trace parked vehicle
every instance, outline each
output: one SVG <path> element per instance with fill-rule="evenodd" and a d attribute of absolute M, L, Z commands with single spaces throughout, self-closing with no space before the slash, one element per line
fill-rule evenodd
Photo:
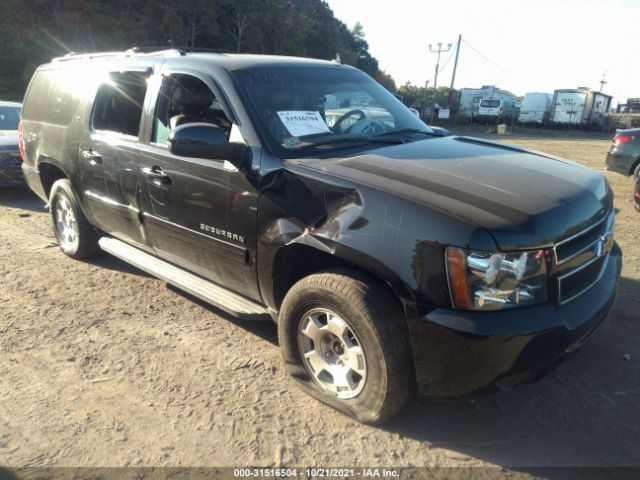
<path fill-rule="evenodd" d="M 552 124 L 565 125 L 572 125 L 586 127 L 604 127 L 606 123 L 606 115 L 608 111 L 612 97 L 603 93 L 594 91 L 587 88 L 582 87 L 577 89 L 565 89 L 555 90 L 550 113 L 550 121 Z"/>
<path fill-rule="evenodd" d="M 605 160 L 605 169 L 627 176 L 636 176 L 640 175 L 640 128 L 636 129 L 617 130 L 614 136 Z"/>
<path fill-rule="evenodd" d="M 18 142 L 18 128 L 20 120 L 20 114 L 22 105 L 20 103 L 0 101 L 0 187 L 20 185 L 24 185 L 24 181 L 21 168 L 21 159 Z"/>
<path fill-rule="evenodd" d="M 508 91 L 502 90 L 494 86 L 484 86 L 480 89 L 466 88 L 461 89 L 460 106 L 460 114 L 468 118 L 488 122 L 504 121 L 506 119 L 517 119 L 517 97 Z"/>
<path fill-rule="evenodd" d="M 508 122 L 511 123 L 518 117 L 518 110 L 515 105 L 515 103 L 508 100 L 496 99 L 490 98 L 492 99 L 483 99 L 479 101 L 478 120 L 487 122 L 496 123 Z"/>
<path fill-rule="evenodd" d="M 550 111 L 553 98 L 553 94 L 534 92 L 530 93 L 526 93 L 522 102 L 518 118 L 519 122 L 526 124 L 546 124 L 548 121 Z"/>
<path fill-rule="evenodd" d="M 78 260 L 104 250 L 236 316 L 247 319 L 271 318 L 277 322 L 279 343 L 287 369 L 306 393 L 365 423 L 379 423 L 397 414 L 415 393 L 447 397 L 500 390 L 535 380 L 580 346 L 605 318 L 613 302 L 621 266 L 621 251 L 613 239 L 613 192 L 602 175 L 579 165 L 507 145 L 466 137 L 438 137 L 383 87 L 356 68 L 318 60 L 239 54 L 189 54 L 173 49 L 165 52 L 68 56 L 37 68 L 26 95 L 23 117 L 24 170 L 29 186 L 50 206 L 53 229 L 63 253 Z M 342 97 L 345 90 L 360 101 L 334 119 L 328 126 L 325 110 L 328 99 Z M 386 110 L 388 119 L 379 120 L 379 110 Z"/>
<path fill-rule="evenodd" d="M 640 206 L 640 195 L 639 191 L 640 171 L 640 128 L 635 129 L 617 130 L 610 147 L 605 160 L 605 169 L 627 176 L 631 176 L 635 179 L 634 198 L 634 204 L 637 210 Z"/>

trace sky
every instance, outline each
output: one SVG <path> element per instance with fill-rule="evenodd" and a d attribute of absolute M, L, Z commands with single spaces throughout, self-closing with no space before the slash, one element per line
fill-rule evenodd
<path fill-rule="evenodd" d="M 357 22 L 362 23 L 371 54 L 379 60 L 380 68 L 391 74 L 398 85 L 409 81 L 414 84 L 432 86 L 437 55 L 429 52 L 429 44 L 436 48 L 438 42 L 453 44 L 450 51 L 441 55 L 438 85 L 450 86 L 457 35 L 462 34 L 462 39 L 455 88 L 495 85 L 520 96 L 528 92 L 550 92 L 562 88 L 590 87 L 599 91 L 603 74 L 607 82 L 602 91 L 614 97 L 612 107 L 619 101 L 623 104 L 628 97 L 640 97 L 640 0 L 510 0 L 475 1 L 463 0 L 395 0 L 391 2 L 368 0 L 328 0 L 329 5 L 339 19 L 351 27 Z"/>

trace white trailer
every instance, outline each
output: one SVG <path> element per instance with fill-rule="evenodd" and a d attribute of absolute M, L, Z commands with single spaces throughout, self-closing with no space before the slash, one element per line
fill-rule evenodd
<path fill-rule="evenodd" d="M 555 91 L 550 113 L 550 122 L 554 124 L 582 126 L 604 126 L 605 122 L 605 116 L 608 111 L 612 97 L 608 95 L 585 88 L 579 88 L 575 89 L 561 89 Z"/>
<path fill-rule="evenodd" d="M 463 116 L 467 118 L 477 117 L 478 109 L 480 100 L 483 98 L 484 88 L 462 88 L 460 92 L 460 96 L 459 113 Z"/>
<path fill-rule="evenodd" d="M 520 113 L 518 119 L 521 123 L 540 124 L 546 123 L 548 119 L 553 99 L 553 94 L 537 92 L 532 92 L 530 93 L 526 93 L 520 107 Z"/>

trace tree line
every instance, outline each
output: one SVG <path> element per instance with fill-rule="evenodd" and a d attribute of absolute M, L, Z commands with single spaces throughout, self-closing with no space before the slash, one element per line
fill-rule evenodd
<path fill-rule="evenodd" d="M 392 77 L 380 69 L 377 59 L 371 55 L 362 26 L 358 23 L 351 29 L 337 18 L 326 2 L 321 0 L 2 0 L 0 8 L 0 99 L 22 99 L 28 82 L 37 66 L 67 53 L 118 50 L 125 50 L 134 46 L 166 48 L 210 48 L 224 51 L 303 56 L 332 60 L 339 53 L 342 62 L 364 70 L 391 91 L 395 91 L 395 83 Z"/>

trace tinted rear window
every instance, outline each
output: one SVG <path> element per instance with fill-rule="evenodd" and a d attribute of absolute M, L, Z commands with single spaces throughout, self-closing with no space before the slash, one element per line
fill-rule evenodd
<path fill-rule="evenodd" d="M 65 69 L 57 70 L 40 70 L 36 72 L 30 86 L 24 106 L 23 117 L 28 120 L 57 124 L 66 126 L 70 123 L 78 107 L 81 91 L 78 87 L 78 78 Z"/>

